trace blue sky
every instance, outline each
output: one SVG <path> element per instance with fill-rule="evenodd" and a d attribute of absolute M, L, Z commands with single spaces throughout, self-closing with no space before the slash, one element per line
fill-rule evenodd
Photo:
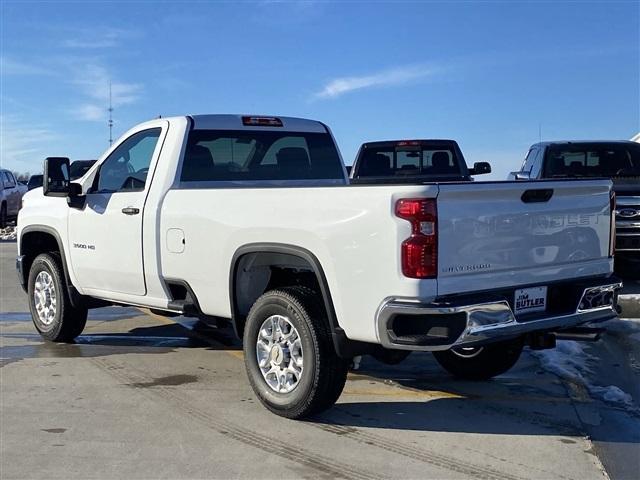
<path fill-rule="evenodd" d="M 96 159 L 108 145 L 107 110 L 109 80 L 113 87 L 115 138 L 137 123 L 154 117 L 194 113 L 251 113 L 301 116 L 322 120 L 332 127 L 346 162 L 350 163 L 363 141 L 408 138 L 452 138 L 458 140 L 469 163 L 489 160 L 495 169 L 490 178 L 503 178 L 520 164 L 528 146 L 538 140 L 540 124 L 543 139 L 629 138 L 640 130 L 640 2 L 513 2 L 275 2 L 18 2 L 4 0 L 0 3 L 1 37 L 0 52 L 1 164 L 11 170 L 37 172 L 45 155 Z"/>

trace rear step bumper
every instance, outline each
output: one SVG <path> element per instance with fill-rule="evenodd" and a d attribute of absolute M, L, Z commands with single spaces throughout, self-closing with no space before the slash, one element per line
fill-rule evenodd
<path fill-rule="evenodd" d="M 562 330 L 590 322 L 600 322 L 615 318 L 617 314 L 617 290 L 622 288 L 622 282 L 614 276 L 608 278 L 580 284 L 574 307 L 571 311 L 560 313 L 545 313 L 524 319 L 516 317 L 507 298 L 492 298 L 487 301 L 478 301 L 478 296 L 463 297 L 448 301 L 440 301 L 428 304 L 402 299 L 391 298 L 386 300 L 378 310 L 376 322 L 380 342 L 385 348 L 405 350 L 426 351 L 446 350 L 453 347 L 481 345 L 522 335 L 530 332 Z"/>

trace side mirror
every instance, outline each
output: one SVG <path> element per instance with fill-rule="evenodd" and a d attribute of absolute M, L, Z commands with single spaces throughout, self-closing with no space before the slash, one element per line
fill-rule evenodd
<path fill-rule="evenodd" d="M 70 192 L 70 181 L 69 168 L 70 162 L 69 158 L 63 157 L 47 157 L 44 162 L 43 181 L 43 192 L 45 196 L 62 197 L 68 197 Z"/>
<path fill-rule="evenodd" d="M 470 169 L 470 175 L 475 175 L 486 174 L 491 173 L 491 165 L 487 162 L 474 162 L 474 167 Z"/>
<path fill-rule="evenodd" d="M 526 181 L 531 180 L 530 173 L 525 171 L 520 171 L 516 172 L 512 172 L 511 175 L 512 175 L 514 180 L 519 181 Z"/>

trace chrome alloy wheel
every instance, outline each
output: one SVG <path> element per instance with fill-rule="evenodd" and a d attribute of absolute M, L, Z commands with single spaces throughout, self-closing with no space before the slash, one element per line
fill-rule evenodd
<path fill-rule="evenodd" d="M 483 351 L 483 347 L 482 346 L 478 347 L 457 347 L 450 350 L 456 355 L 463 358 L 472 358 L 478 355 Z"/>
<path fill-rule="evenodd" d="M 47 271 L 41 271 L 36 277 L 34 289 L 34 301 L 37 314 L 41 323 L 48 326 L 53 322 L 56 314 L 56 301 L 57 301 L 55 285 L 52 277 Z"/>
<path fill-rule="evenodd" d="M 303 371 L 303 352 L 301 340 L 297 330 L 286 316 L 278 315 L 272 315 L 263 322 L 259 330 L 256 345 L 256 354 L 259 368 L 266 382 L 273 391 L 280 393 L 288 393 L 294 390 L 300 382 Z"/>

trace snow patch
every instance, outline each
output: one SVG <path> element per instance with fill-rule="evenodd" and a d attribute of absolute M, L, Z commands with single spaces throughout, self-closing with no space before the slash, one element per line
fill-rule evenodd
<path fill-rule="evenodd" d="M 633 405 L 633 400 L 631 396 L 616 386 L 601 387 L 597 386 L 589 386 L 589 391 L 597 395 L 605 400 L 605 401 L 615 403 L 620 403 L 630 407 L 634 406 Z"/>
<path fill-rule="evenodd" d="M 15 227 L 13 226 L 8 226 L 8 227 L 1 229 L 0 230 L 0 241 L 15 241 L 17 238 L 17 232 Z"/>
<path fill-rule="evenodd" d="M 571 341 L 559 341 L 554 349 L 545 350 L 532 352 L 540 361 L 543 368 L 563 378 L 580 381 L 585 381 L 583 374 L 592 372 L 587 364 L 589 357 L 585 352 L 583 346 L 577 342 Z"/>
<path fill-rule="evenodd" d="M 539 360 L 544 369 L 562 378 L 583 384 L 592 395 L 607 402 L 622 405 L 626 407 L 634 407 L 632 396 L 622 390 L 618 386 L 611 385 L 603 387 L 590 383 L 589 376 L 594 373 L 591 365 L 598 361 L 596 357 L 587 353 L 584 346 L 578 342 L 565 340 L 567 341 L 558 341 L 556 348 L 552 349 L 532 352 Z"/>

